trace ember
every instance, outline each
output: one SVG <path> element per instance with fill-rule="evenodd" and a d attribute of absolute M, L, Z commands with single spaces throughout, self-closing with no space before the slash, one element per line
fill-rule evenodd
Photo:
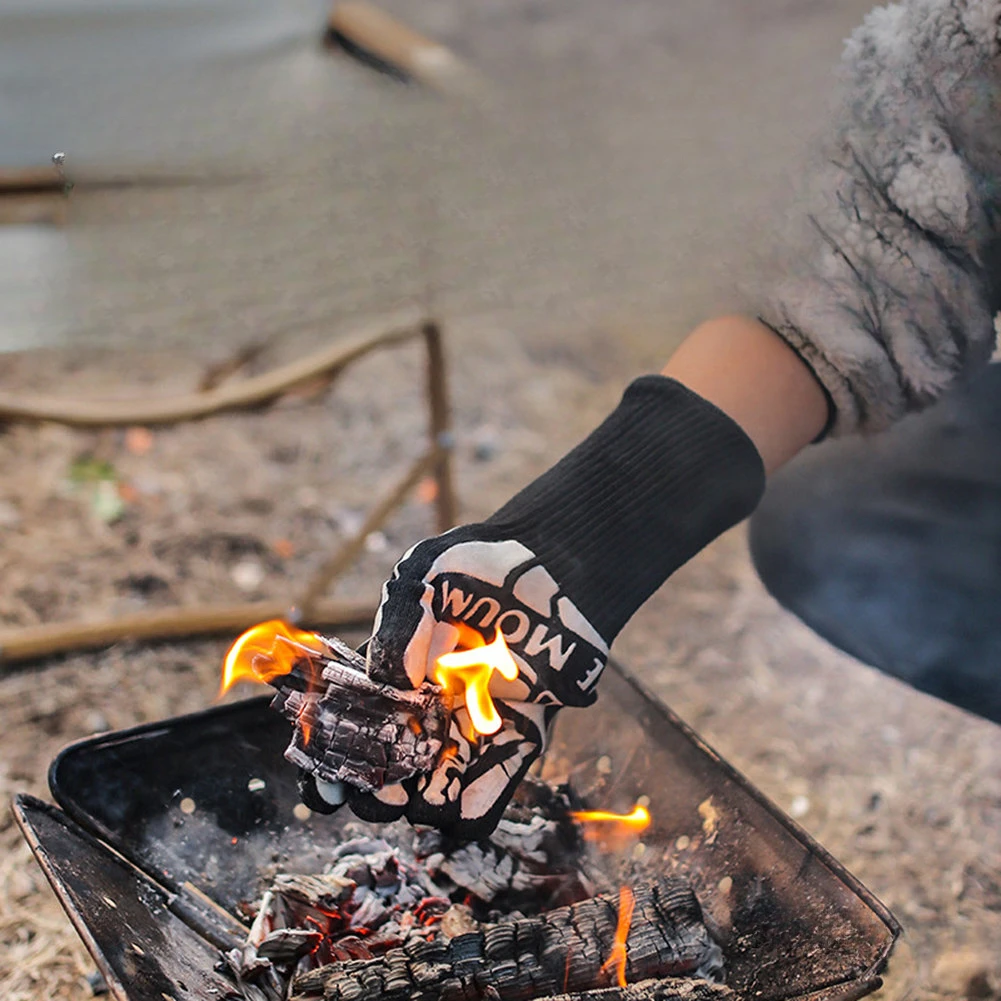
<path fill-rule="evenodd" d="M 724 997 L 721 993 L 694 991 L 668 978 L 681 976 L 716 977 L 722 969 L 720 953 L 703 924 L 699 905 L 688 885 L 677 879 L 646 877 L 615 895 L 597 892 L 604 879 L 584 837 L 568 792 L 530 777 L 523 782 L 489 841 L 454 845 L 435 829 L 410 830 L 402 822 L 384 827 L 385 837 L 355 836 L 335 847 L 324 875 L 278 875 L 260 903 L 245 947 L 228 952 L 224 963 L 246 1001 L 280 1001 L 321 997 L 344 1001 L 382 994 L 396 1001 L 453 997 L 457 977 L 468 1001 L 521 1001 L 563 993 L 605 1001 L 647 1001 Z M 611 982 L 626 994 L 602 994 Z M 627 959 L 631 978 L 646 985 L 626 984 Z"/>

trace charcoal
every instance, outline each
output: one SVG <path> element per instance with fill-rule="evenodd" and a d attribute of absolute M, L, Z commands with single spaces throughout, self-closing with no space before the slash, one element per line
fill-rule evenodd
<path fill-rule="evenodd" d="M 290 963 L 315 950 L 322 940 L 323 936 L 319 931 L 305 929 L 282 928 L 272 931 L 257 947 L 257 955 L 278 964 Z"/>
<path fill-rule="evenodd" d="M 418 690 L 403 690 L 373 681 L 365 674 L 365 659 L 333 637 L 324 639 L 329 656 L 299 661 L 290 673 L 274 679 L 271 684 L 277 691 L 270 705 L 293 724 L 293 737 L 285 753 L 286 759 L 317 778 L 330 783 L 343 782 L 367 793 L 433 769 L 446 738 L 451 708 L 449 699 L 439 687 L 426 681 Z"/>
<path fill-rule="evenodd" d="M 613 987 L 573 993 L 564 993 L 546 998 L 540 1001 L 739 1001 L 739 996 L 725 986 L 701 979 L 666 978 L 655 980 L 648 980 L 622 987 Z"/>
<path fill-rule="evenodd" d="M 479 923 L 475 919 L 471 908 L 462 904 L 455 904 L 443 914 L 438 925 L 439 932 L 445 939 L 452 939 L 464 934 L 475 932 L 479 929 Z"/>
<path fill-rule="evenodd" d="M 602 895 L 540 916 L 490 925 L 448 940 L 442 936 L 429 941 L 417 938 L 372 960 L 334 964 L 299 975 L 293 982 L 293 999 L 316 997 L 337 1001 L 379 996 L 384 1001 L 428 1001 L 439 997 L 445 1001 L 519 1001 L 531 997 L 589 991 L 608 986 L 611 975 L 604 964 L 613 948 L 618 920 L 618 896 Z M 700 907 L 690 887 L 680 880 L 663 877 L 634 888 L 635 906 L 627 947 L 627 978 L 635 981 L 691 974 L 709 964 L 706 957 L 719 953 L 704 925 Z"/>
<path fill-rule="evenodd" d="M 320 875 L 279 874 L 275 879 L 272 888 L 273 893 L 279 895 L 287 901 L 294 901 L 326 911 L 336 912 L 344 902 L 350 898 L 355 889 L 356 883 L 330 874 Z"/>

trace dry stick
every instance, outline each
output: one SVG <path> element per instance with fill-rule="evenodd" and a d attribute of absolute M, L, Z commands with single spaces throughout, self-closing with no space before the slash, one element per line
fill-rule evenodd
<path fill-rule="evenodd" d="M 88 190 L 114 190 L 134 188 L 168 188 L 243 183 L 261 179 L 255 175 L 196 175 L 137 174 L 126 176 L 83 176 L 74 178 L 73 188 Z M 66 179 L 55 165 L 14 169 L 0 169 L 0 197 L 11 195 L 30 194 L 65 193 Z"/>
<path fill-rule="evenodd" d="M 412 79 L 436 91 L 455 96 L 482 98 L 486 93 L 485 83 L 471 67 L 460 59 L 448 48 L 423 35 L 368 2 L 343 2 L 335 5 L 329 17 L 326 38 L 327 44 L 339 44 L 349 52 L 356 53 L 403 77 Z"/>
<path fill-rule="evenodd" d="M 429 430 L 432 447 L 438 451 L 433 473 L 437 484 L 436 500 L 438 531 L 445 532 L 457 523 L 457 502 L 452 474 L 451 454 L 454 442 L 450 421 L 450 413 L 443 339 L 440 326 L 436 321 L 430 320 L 425 323 L 423 328 L 427 349 L 427 388 L 429 412 Z"/>
<path fill-rule="evenodd" d="M 212 390 L 159 400 L 83 401 L 56 397 L 28 396 L 0 392 L 0 419 L 50 421 L 77 427 L 95 427 L 134 424 L 150 425 L 175 423 L 226 411 L 246 408 L 270 402 L 294 386 L 324 374 L 335 373 L 353 361 L 380 347 L 412 339 L 424 331 L 419 314 L 409 311 L 348 338 L 343 339 L 310 355 L 234 385 L 227 384 Z"/>
<path fill-rule="evenodd" d="M 270 600 L 226 605 L 206 605 L 196 608 L 171 608 L 91 623 L 56 623 L 0 630 L 0 664 L 5 665 L 79 650 L 106 647 L 122 641 L 156 640 L 204 635 L 238 633 L 261 621 L 284 617 L 289 609 L 286 602 Z M 371 602 L 318 600 L 313 603 L 310 614 L 304 624 L 317 627 L 369 626 L 375 614 L 375 607 Z"/>
<path fill-rule="evenodd" d="M 313 611 L 322 596 L 330 585 L 351 563 L 360 553 L 368 536 L 379 528 L 404 500 L 411 491 L 439 460 L 440 449 L 431 449 L 417 460 L 384 498 L 370 511 L 358 532 L 343 545 L 312 577 L 290 617 L 298 623 L 308 621 L 313 617 Z"/>

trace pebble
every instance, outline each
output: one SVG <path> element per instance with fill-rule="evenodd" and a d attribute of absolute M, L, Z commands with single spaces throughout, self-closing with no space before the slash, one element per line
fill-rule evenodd
<path fill-rule="evenodd" d="M 109 722 L 102 712 L 96 709 L 88 712 L 84 721 L 84 725 L 88 733 L 93 734 L 102 733 L 111 729 Z"/>
<path fill-rule="evenodd" d="M 380 531 L 375 531 L 366 536 L 365 543 L 365 548 L 368 553 L 379 554 L 386 552 L 389 547 L 388 538 Z"/>
<path fill-rule="evenodd" d="M 0 528 L 17 528 L 20 524 L 22 520 L 22 515 L 18 508 L 11 502 L 0 500 Z"/>
<path fill-rule="evenodd" d="M 257 590 L 265 579 L 265 570 L 258 560 L 246 559 L 235 564 L 231 570 L 231 579 L 241 591 L 250 592 Z"/>
<path fill-rule="evenodd" d="M 790 816 L 795 819 L 799 819 L 805 816 L 809 812 L 811 804 L 809 798 L 803 795 L 798 795 L 792 800 L 789 810 Z"/>

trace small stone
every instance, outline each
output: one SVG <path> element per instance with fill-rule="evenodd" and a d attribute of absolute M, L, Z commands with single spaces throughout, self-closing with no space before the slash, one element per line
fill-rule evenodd
<path fill-rule="evenodd" d="M 375 531 L 366 536 L 365 543 L 365 548 L 368 553 L 379 554 L 386 552 L 389 547 L 388 538 L 380 531 Z"/>
<path fill-rule="evenodd" d="M 100 711 L 95 709 L 87 713 L 84 720 L 84 725 L 88 733 L 93 734 L 108 732 L 111 728 L 107 719 Z"/>
<path fill-rule="evenodd" d="M 8 501 L 0 500 L 0 528 L 6 528 L 10 529 L 17 528 L 20 524 L 22 520 L 22 515 L 18 508 L 12 503 Z"/>
<path fill-rule="evenodd" d="M 319 491 L 313 486 L 305 485 L 298 488 L 296 492 L 296 500 L 298 507 L 302 510 L 311 510 L 315 509 L 319 506 L 320 500 Z"/>
<path fill-rule="evenodd" d="M 180 811 L 186 815 L 190 815 L 194 813 L 196 809 L 196 803 L 191 797 L 185 797 L 180 801 L 179 806 Z"/>
<path fill-rule="evenodd" d="M 605 754 L 599 758 L 596 764 L 596 769 L 599 774 L 604 775 L 610 774 L 612 770 L 612 765 L 611 758 Z"/>
<path fill-rule="evenodd" d="M 791 817 L 795 819 L 799 819 L 805 816 L 809 812 L 811 804 L 809 798 L 803 795 L 799 795 L 794 797 L 790 805 L 789 812 Z"/>
<path fill-rule="evenodd" d="M 247 559 L 241 561 L 234 565 L 231 571 L 231 579 L 241 591 L 250 592 L 257 590 L 265 579 L 265 570 L 258 560 Z"/>

